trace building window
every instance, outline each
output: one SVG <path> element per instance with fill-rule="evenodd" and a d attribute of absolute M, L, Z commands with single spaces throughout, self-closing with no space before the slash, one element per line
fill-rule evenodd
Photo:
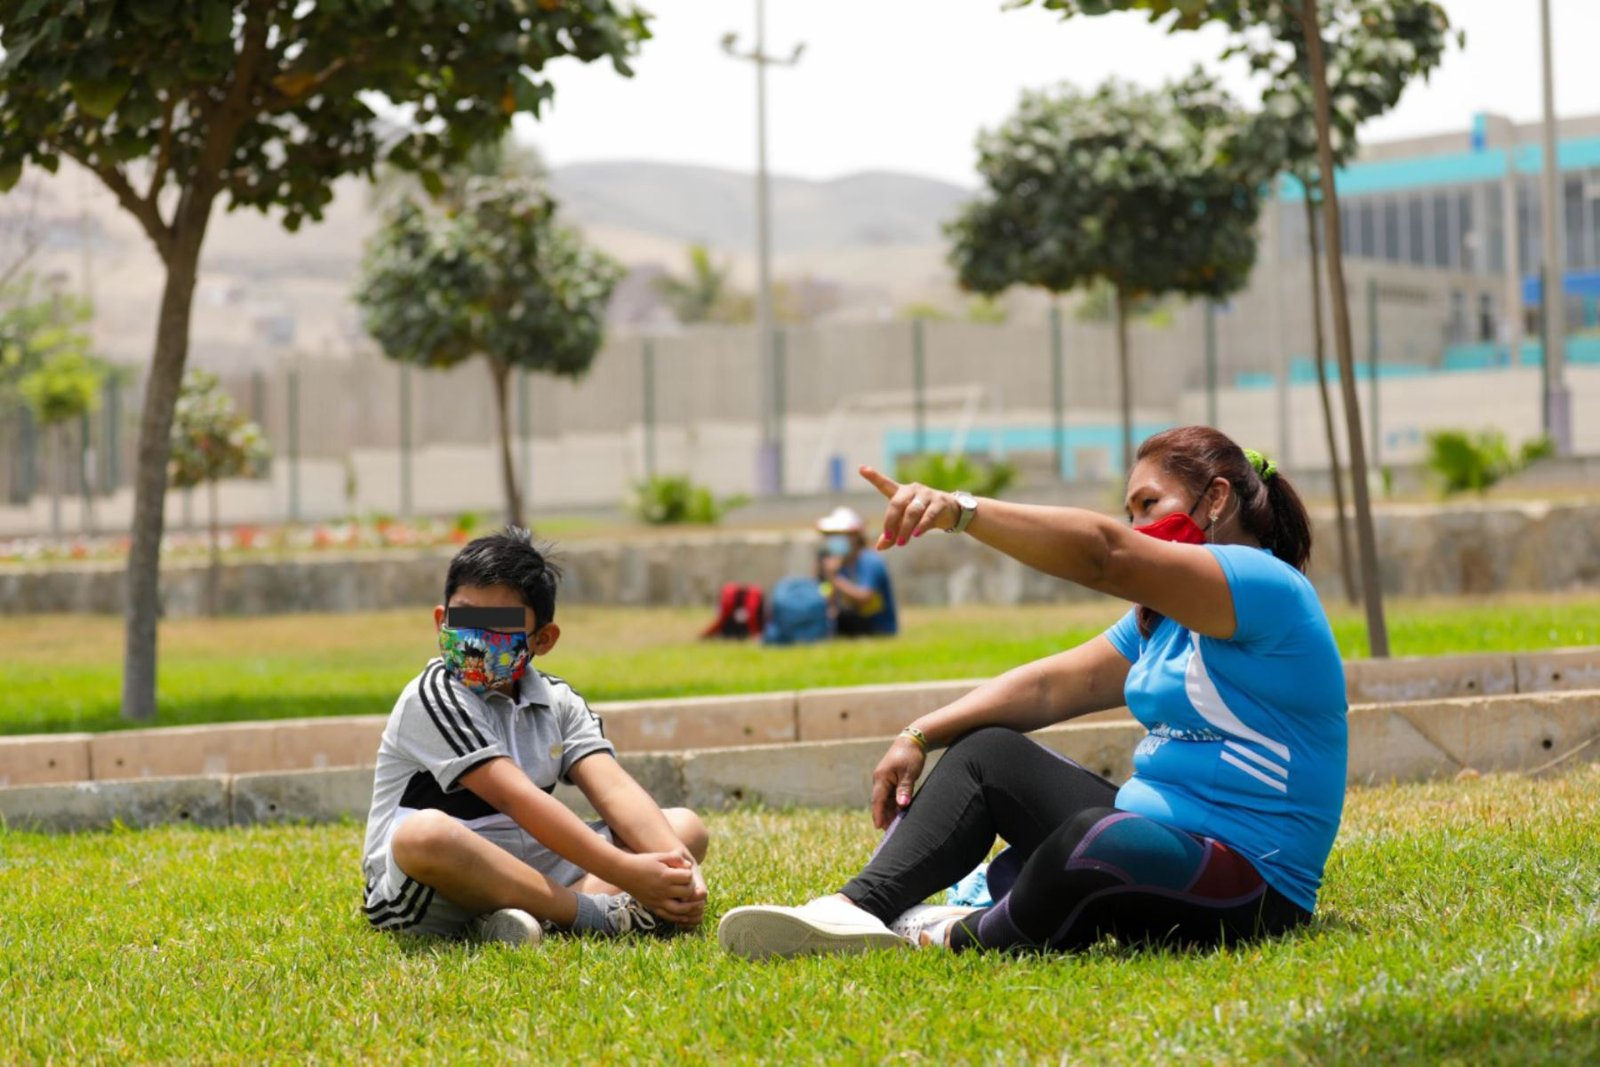
<path fill-rule="evenodd" d="M 1359 211 L 1359 255 L 1376 259 L 1378 246 L 1376 235 L 1376 210 L 1372 199 L 1365 199 L 1360 202 Z"/>
<path fill-rule="evenodd" d="M 1432 218 L 1432 265 L 1442 269 L 1449 269 L 1455 266 L 1451 252 L 1452 247 L 1448 197 L 1443 194 L 1435 194 L 1432 198 L 1431 212 Z"/>
<path fill-rule="evenodd" d="M 1584 182 L 1582 176 L 1572 175 L 1563 180 L 1563 220 L 1564 258 L 1566 270 L 1581 270 L 1589 264 L 1584 245 Z"/>
<path fill-rule="evenodd" d="M 1525 275 L 1538 273 L 1542 260 L 1542 219 L 1539 207 L 1539 196 L 1531 181 L 1524 180 L 1517 182 L 1517 210 L 1518 240 L 1517 244 L 1520 268 Z"/>
<path fill-rule="evenodd" d="M 1496 328 L 1494 304 L 1492 295 L 1488 293 L 1480 293 L 1478 303 L 1478 318 L 1477 341 L 1482 342 L 1491 342 L 1496 340 Z"/>
<path fill-rule="evenodd" d="M 1467 338 L 1468 326 L 1465 294 L 1460 290 L 1451 290 L 1449 300 L 1449 317 L 1447 325 L 1447 344 L 1462 344 Z"/>
<path fill-rule="evenodd" d="M 1408 248 L 1408 260 L 1411 264 L 1420 266 L 1426 264 L 1428 257 L 1428 245 L 1425 232 L 1427 220 L 1427 215 L 1423 199 L 1420 195 L 1411 195 L 1407 205 L 1407 228 L 1409 237 Z"/>
<path fill-rule="evenodd" d="M 1492 184 L 1486 187 L 1484 232 L 1487 236 L 1487 246 L 1486 265 L 1490 273 L 1503 273 L 1506 269 L 1506 248 L 1504 218 L 1504 197 L 1502 185 Z"/>
<path fill-rule="evenodd" d="M 1600 170 L 1590 170 L 1586 175 L 1584 200 L 1587 212 L 1589 263 L 1596 268 L 1600 268 Z"/>
<path fill-rule="evenodd" d="M 1394 198 L 1385 198 L 1382 204 L 1382 258 L 1391 262 L 1398 262 L 1402 259 L 1401 240 L 1400 205 Z"/>
<path fill-rule="evenodd" d="M 1471 190 L 1462 190 L 1455 193 L 1457 224 L 1456 229 L 1460 268 L 1467 273 L 1476 270 L 1478 259 L 1476 248 L 1478 240 L 1474 227 L 1474 216 Z"/>

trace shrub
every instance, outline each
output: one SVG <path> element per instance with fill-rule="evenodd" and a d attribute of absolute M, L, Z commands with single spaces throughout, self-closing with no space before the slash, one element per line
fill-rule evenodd
<path fill-rule="evenodd" d="M 1545 436 L 1524 443 L 1519 450 L 1513 451 L 1501 431 L 1485 430 L 1475 434 L 1459 430 L 1438 430 L 1427 434 L 1428 455 L 1427 465 L 1439 479 L 1445 496 L 1465 491 L 1485 492 L 1498 481 L 1525 468 L 1534 462 L 1553 454 L 1553 443 Z"/>
<path fill-rule="evenodd" d="M 1017 471 L 1013 465 L 999 461 L 979 462 L 965 455 L 952 458 L 942 454 L 925 454 L 901 460 L 896 466 L 896 479 L 902 482 L 917 482 L 946 491 L 964 490 L 978 496 L 994 497 L 999 495 L 1015 481 Z"/>
<path fill-rule="evenodd" d="M 635 485 L 630 507 L 634 514 L 647 523 L 658 525 L 685 523 L 715 524 L 728 512 L 746 502 L 746 498 L 738 495 L 718 500 L 707 487 L 695 485 L 687 476 L 671 475 L 658 475 Z"/>

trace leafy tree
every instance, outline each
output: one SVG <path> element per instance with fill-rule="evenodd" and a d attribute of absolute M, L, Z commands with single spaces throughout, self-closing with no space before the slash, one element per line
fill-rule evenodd
<path fill-rule="evenodd" d="M 1391 0 L 1324 0 L 1332 150 L 1335 167 L 1342 167 L 1355 155 L 1359 126 L 1394 107 L 1413 78 L 1426 77 L 1440 63 L 1450 36 L 1443 12 L 1429 5 L 1396 4 Z M 1302 188 L 1307 231 L 1313 322 L 1313 352 L 1333 489 L 1341 573 L 1348 600 L 1356 604 L 1358 596 L 1348 535 L 1343 476 L 1331 399 L 1324 341 L 1319 223 L 1321 202 L 1317 157 L 1318 143 L 1307 40 L 1290 10 L 1284 8 L 1279 17 L 1289 21 L 1269 35 L 1241 35 L 1223 56 L 1247 56 L 1252 71 L 1269 79 L 1263 94 L 1263 108 L 1277 124 L 1285 167 Z"/>
<path fill-rule="evenodd" d="M 163 262 L 165 280 L 141 421 L 129 581 L 122 711 L 132 719 L 154 716 L 159 559 L 171 426 L 188 348 L 190 313 L 200 254 L 215 202 L 279 213 L 287 229 L 320 217 L 340 176 L 372 173 L 380 162 L 415 171 L 430 185 L 478 144 L 499 140 L 516 112 L 537 112 L 553 93 L 547 66 L 560 56 L 609 61 L 620 71 L 647 31 L 642 13 L 609 0 L 329 0 L 193 0 L 181 5 L 152 0 L 0 0 L 0 193 L 16 184 L 27 162 L 54 171 L 65 156 L 95 174 L 142 227 Z M 397 133 L 372 107 L 375 96 L 406 110 L 413 125 Z"/>
<path fill-rule="evenodd" d="M 966 208 L 947 229 L 955 241 L 951 256 L 962 286 L 990 295 L 1015 284 L 1037 285 L 1054 294 L 1103 282 L 1113 289 L 1121 388 L 1124 470 L 1132 467 L 1132 395 L 1127 346 L 1127 317 L 1141 301 L 1168 293 L 1217 298 L 1243 287 L 1256 256 L 1255 228 L 1263 185 L 1276 168 L 1262 166 L 1263 153 L 1252 148 L 1259 123 L 1239 110 L 1211 77 L 1197 71 L 1182 81 L 1151 91 L 1113 80 L 1090 94 L 1065 86 L 1054 92 L 1026 92 L 1016 113 L 998 129 L 980 134 L 978 145 L 986 195 Z"/>
<path fill-rule="evenodd" d="M 1345 413 L 1370 651 L 1374 657 L 1388 657 L 1388 640 L 1379 585 L 1375 535 L 1372 521 L 1343 262 L 1337 191 L 1334 178 L 1336 141 L 1343 104 L 1334 105 L 1328 56 L 1334 52 L 1324 34 L 1323 8 L 1329 12 L 1326 35 L 1338 40 L 1357 23 L 1381 39 L 1386 28 L 1395 28 L 1389 53 L 1368 84 L 1379 97 L 1391 93 L 1396 99 L 1410 75 L 1427 72 L 1439 59 L 1415 50 L 1412 41 L 1420 24 L 1433 24 L 1441 34 L 1449 25 L 1444 9 L 1432 0 L 1375 0 L 1370 4 L 1343 6 L 1336 0 L 1160 0 L 1040 0 L 1044 5 L 1065 15 L 1098 15 L 1113 11 L 1143 11 L 1154 24 L 1166 18 L 1171 31 L 1195 29 L 1210 22 L 1221 22 L 1239 38 L 1262 32 L 1283 47 L 1282 55 L 1299 57 L 1303 46 L 1303 74 L 1297 65 L 1295 75 L 1310 87 L 1316 134 L 1316 168 L 1325 206 L 1323 217 L 1342 396 Z"/>
<path fill-rule="evenodd" d="M 704 323 L 746 324 L 753 319 L 753 303 L 750 295 L 737 290 L 731 285 L 729 265 L 715 263 L 707 246 L 697 243 L 688 247 L 688 276 L 663 275 L 656 280 L 656 288 L 678 322 L 685 324 Z"/>
<path fill-rule="evenodd" d="M 51 434 L 56 470 L 51 480 L 51 533 L 58 541 L 62 536 L 61 489 L 66 478 L 67 428 L 73 424 L 84 425 L 84 416 L 98 409 L 108 372 L 107 366 L 88 352 L 88 342 L 85 336 L 68 328 L 61 328 L 60 339 L 34 368 L 20 378 L 17 389 L 35 417 Z M 84 520 L 86 533 L 92 528 L 91 494 L 80 466 L 80 486 L 85 504 Z M 86 437 L 80 444 L 87 447 Z"/>
<path fill-rule="evenodd" d="M 174 413 L 170 459 L 170 484 L 187 492 L 203 484 L 207 488 L 210 549 L 206 611 L 217 615 L 220 563 L 218 483 L 223 478 L 260 476 L 271 456 L 260 427 L 237 411 L 234 399 L 223 390 L 216 375 L 193 368 L 185 374 Z"/>
<path fill-rule="evenodd" d="M 494 386 L 503 480 L 509 521 L 523 525 L 523 508 L 512 458 L 508 399 L 511 372 L 517 368 L 579 378 L 589 367 L 602 341 L 606 304 L 623 271 L 613 260 L 585 246 L 578 234 L 556 222 L 554 202 L 531 181 L 477 180 L 467 183 L 460 207 L 434 211 L 407 197 L 388 213 L 366 256 L 356 298 L 362 308 L 364 325 L 390 359 L 432 368 L 452 367 L 480 354 L 486 360 Z"/>

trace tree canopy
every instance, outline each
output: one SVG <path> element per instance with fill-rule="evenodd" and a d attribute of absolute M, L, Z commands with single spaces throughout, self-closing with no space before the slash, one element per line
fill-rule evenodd
<path fill-rule="evenodd" d="M 1244 287 L 1258 251 L 1255 229 L 1264 188 L 1278 167 L 1265 124 L 1239 109 L 1211 77 L 1197 70 L 1182 81 L 1148 91 L 1115 79 L 1088 93 L 1072 87 L 1025 93 L 1015 115 L 977 140 L 985 192 L 947 228 L 953 239 L 951 258 L 963 286 L 989 295 L 1016 284 L 1037 286 L 1054 293 L 1103 285 L 1113 289 L 1121 388 L 1124 470 L 1132 464 L 1132 389 L 1126 325 L 1131 308 L 1148 298 L 1171 294 L 1219 298 Z"/>
<path fill-rule="evenodd" d="M 1263 184 L 1272 172 L 1249 142 L 1260 135 L 1259 124 L 1242 112 L 1209 76 L 1197 71 L 1180 82 L 1149 91 L 1115 79 L 1088 93 L 1072 87 L 1025 93 L 1015 115 L 977 140 L 985 195 L 967 207 L 948 229 L 955 242 L 951 257 L 964 287 L 989 294 L 1020 283 L 1062 293 L 1102 278 L 1130 299 L 1167 293 L 1217 297 L 1236 291 L 1246 280 L 1256 256 L 1255 225 Z"/>
<path fill-rule="evenodd" d="M 191 308 L 201 250 L 214 203 L 277 212 L 289 230 L 322 215 L 339 177 L 372 174 L 381 162 L 416 173 L 431 190 L 478 145 L 499 141 L 518 112 L 537 114 L 554 93 L 549 68 L 555 59 L 609 60 L 620 73 L 647 32 L 645 16 L 630 4 L 588 0 L 188 0 L 0 0 L 0 192 L 14 185 L 30 162 L 53 172 L 66 156 L 95 174 L 139 223 L 165 264 L 166 273 L 141 421 L 128 585 L 123 707 L 130 719 L 154 716 L 159 568 L 171 426 L 187 355 Z"/>
<path fill-rule="evenodd" d="M 356 295 L 365 326 L 388 358 L 425 367 L 447 368 L 479 355 L 488 362 L 496 390 L 508 508 L 512 521 L 520 523 L 522 514 L 510 459 L 506 391 L 510 370 L 521 369 L 577 378 L 589 368 L 603 340 L 606 306 L 623 269 L 556 219 L 556 205 L 535 183 L 525 180 L 476 180 L 466 183 L 459 206 L 443 210 L 406 197 L 391 209 L 367 253 Z"/>

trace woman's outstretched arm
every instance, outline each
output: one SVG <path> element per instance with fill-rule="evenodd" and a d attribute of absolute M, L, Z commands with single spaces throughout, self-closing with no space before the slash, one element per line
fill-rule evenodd
<path fill-rule="evenodd" d="M 1113 518 L 1085 509 L 1020 504 L 983 498 L 966 534 L 1036 570 L 1150 608 L 1205 636 L 1230 639 L 1236 626 L 1232 596 L 1223 569 L 1211 553 L 1198 546 L 1174 544 L 1146 537 Z M 961 511 L 952 494 L 916 483 L 901 484 L 869 467 L 861 467 L 861 475 L 887 499 L 884 522 L 876 547 L 881 551 L 906 544 L 927 531 L 952 529 Z"/>

